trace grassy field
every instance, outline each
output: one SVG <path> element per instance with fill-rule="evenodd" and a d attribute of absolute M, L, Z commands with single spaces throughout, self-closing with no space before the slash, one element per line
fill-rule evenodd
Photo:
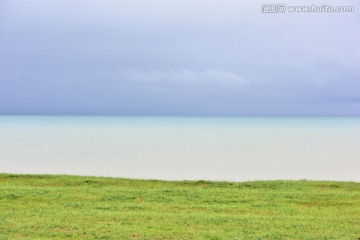
<path fill-rule="evenodd" d="M 360 236 L 360 183 L 342 182 L 292 181 L 263 181 L 238 183 L 197 181 L 162 181 L 88 177 L 40 175 L 22 175 L 0 174 L 0 239 L 138 239 L 348 239 L 357 240 Z"/>

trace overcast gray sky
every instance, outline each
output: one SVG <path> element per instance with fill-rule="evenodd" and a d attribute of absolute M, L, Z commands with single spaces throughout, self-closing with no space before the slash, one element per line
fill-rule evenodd
<path fill-rule="evenodd" d="M 353 5 L 356 10 L 352 13 L 291 13 L 267 14 L 261 13 L 261 5 L 268 3 L 279 3 L 279 1 L 189 0 L 123 0 L 119 1 L 87 0 L 0 0 L 0 114 L 110 114 L 133 115 L 203 115 L 288 116 L 360 116 L 360 1 L 282 1 L 288 5 L 317 5 L 330 4 L 334 6 Z"/>

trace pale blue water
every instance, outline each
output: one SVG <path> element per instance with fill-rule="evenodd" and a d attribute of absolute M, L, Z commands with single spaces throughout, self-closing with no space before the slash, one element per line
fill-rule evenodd
<path fill-rule="evenodd" d="M 0 116 L 0 173 L 36 173 L 90 175 L 154 179 L 198 179 L 242 181 L 247 180 L 282 179 L 302 179 L 360 181 L 360 118 L 247 118 L 225 117 L 214 118 L 208 117 L 54 117 L 32 116 Z"/>

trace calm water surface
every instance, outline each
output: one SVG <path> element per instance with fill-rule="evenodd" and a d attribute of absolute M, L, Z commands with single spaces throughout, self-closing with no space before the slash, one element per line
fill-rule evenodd
<path fill-rule="evenodd" d="M 248 180 L 293 179 L 335 180 L 360 181 L 360 118 L 244 118 L 230 117 L 226 118 L 196 117 L 54 117 L 32 116 L 0 116 L 0 173 L 36 173 L 90 175 L 153 179 L 197 179 L 241 181 Z"/>

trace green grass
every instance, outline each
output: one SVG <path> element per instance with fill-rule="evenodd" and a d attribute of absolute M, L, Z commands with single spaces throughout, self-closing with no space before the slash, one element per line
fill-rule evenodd
<path fill-rule="evenodd" d="M 0 239 L 139 239 L 350 239 L 357 240 L 360 236 L 360 183 L 346 182 L 293 181 L 263 181 L 236 183 L 228 182 L 131 180 L 127 179 L 67 176 L 0 174 Z"/>

